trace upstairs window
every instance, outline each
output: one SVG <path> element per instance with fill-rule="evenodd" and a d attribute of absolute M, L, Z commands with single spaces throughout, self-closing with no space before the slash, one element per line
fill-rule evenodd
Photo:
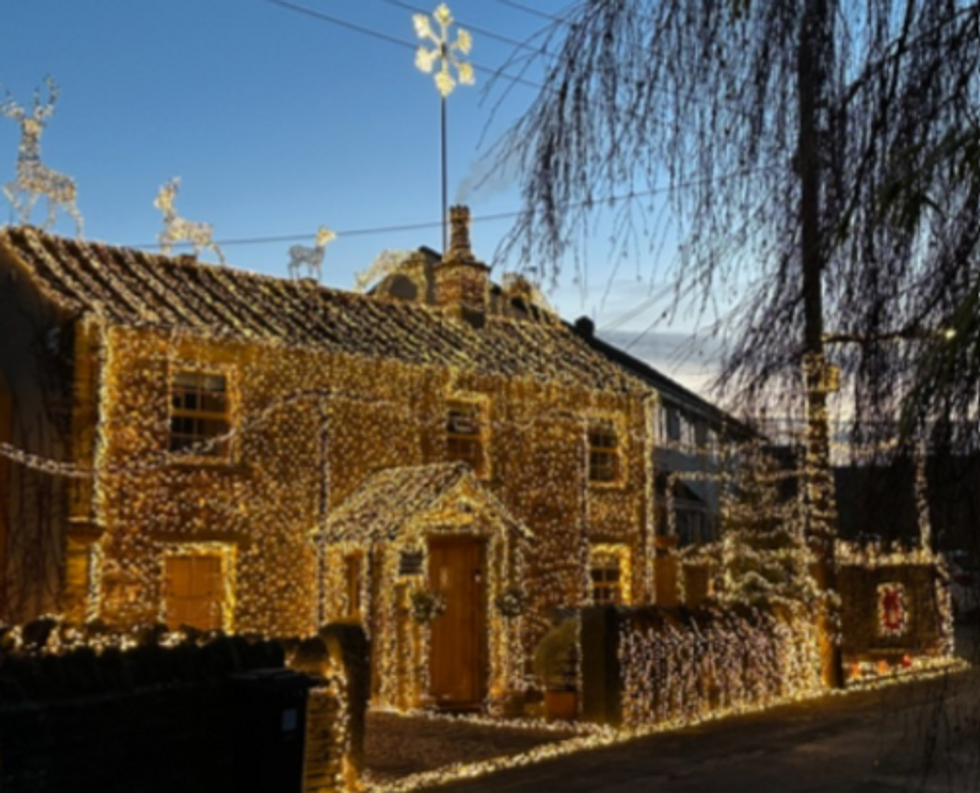
<path fill-rule="evenodd" d="M 229 406 L 227 379 L 224 375 L 207 373 L 180 371 L 174 375 L 171 392 L 170 451 L 188 453 L 197 456 L 226 456 L 228 452 L 228 440 L 217 440 L 230 432 Z"/>
<path fill-rule="evenodd" d="M 660 422 L 659 433 L 661 441 L 665 440 L 670 441 L 681 441 L 681 418 L 680 411 L 676 406 L 662 403 L 660 411 Z"/>
<path fill-rule="evenodd" d="M 708 454 L 712 462 L 717 463 L 720 459 L 720 449 L 718 432 L 710 428 L 707 432 L 707 439 L 706 443 L 708 450 Z"/>
<path fill-rule="evenodd" d="M 447 403 L 446 434 L 447 459 L 466 462 L 478 476 L 485 476 L 489 468 L 486 451 L 486 423 L 484 405 L 474 401 L 452 400 Z"/>
<path fill-rule="evenodd" d="M 711 540 L 707 516 L 702 509 L 694 509 L 686 507 L 676 507 L 674 513 L 676 534 L 678 538 L 678 542 L 681 547 L 696 546 L 700 545 Z"/>
<path fill-rule="evenodd" d="M 593 483 L 618 483 L 621 478 L 620 447 L 618 434 L 612 421 L 593 421 L 588 428 L 589 481 Z"/>

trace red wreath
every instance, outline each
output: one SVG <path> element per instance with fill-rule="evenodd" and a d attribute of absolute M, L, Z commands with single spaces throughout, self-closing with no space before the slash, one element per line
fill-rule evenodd
<path fill-rule="evenodd" d="M 906 613 L 901 588 L 893 586 L 882 588 L 880 599 L 880 619 L 882 628 L 889 634 L 897 634 L 904 631 Z"/>

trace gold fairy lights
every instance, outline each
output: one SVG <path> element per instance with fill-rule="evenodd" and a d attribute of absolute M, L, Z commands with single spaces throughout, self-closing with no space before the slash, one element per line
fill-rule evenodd
<path fill-rule="evenodd" d="M 827 696 L 847 696 L 855 692 L 886 688 L 912 679 L 926 681 L 969 669 L 968 663 L 958 660 L 938 662 L 933 658 L 917 662 L 902 676 L 892 675 L 867 679 L 847 689 L 821 690 L 773 699 L 757 705 L 746 704 L 739 707 L 727 707 L 655 723 L 646 723 L 636 727 L 613 728 L 601 727 L 563 741 L 541 745 L 524 753 L 498 757 L 483 761 L 457 764 L 400 778 L 391 782 L 379 783 L 367 779 L 364 787 L 365 793 L 411 793 L 463 780 L 477 779 L 509 769 L 522 768 L 578 753 L 613 746 L 643 737 L 665 733 L 694 725 L 708 723 L 733 716 L 757 712 L 780 705 L 812 700 Z M 516 723 L 477 719 L 476 723 L 510 729 Z M 538 721 L 527 724 L 529 729 L 538 729 Z M 428 714 L 416 713 L 419 718 Z M 458 717 L 469 721 L 472 717 Z"/>
<path fill-rule="evenodd" d="M 221 264 L 225 264 L 224 254 L 218 244 L 214 241 L 212 228 L 210 224 L 198 221 L 191 221 L 178 215 L 174 204 L 180 185 L 180 177 L 174 177 L 160 187 L 153 206 L 163 213 L 164 229 L 158 236 L 161 251 L 165 254 L 169 254 L 174 244 L 186 242 L 192 246 L 195 256 L 203 249 L 210 249 L 215 255 Z"/>
<path fill-rule="evenodd" d="M 801 611 L 787 617 L 754 609 L 745 617 L 733 609 L 715 607 L 705 625 L 696 620 L 677 625 L 667 616 L 660 625 L 646 625 L 627 614 L 620 632 L 619 657 L 624 679 L 622 698 L 624 723 L 628 728 L 664 721 L 693 721 L 714 710 L 739 711 L 785 700 L 811 696 L 821 689 L 812 616 Z"/>
<path fill-rule="evenodd" d="M 96 322 L 101 357 L 97 454 L 94 464 L 95 519 L 103 534 L 94 546 L 103 561 L 94 573 L 96 596 L 90 599 L 90 612 L 131 624 L 160 618 L 162 560 L 168 547 L 204 541 L 235 555 L 234 626 L 244 632 L 305 633 L 318 617 L 317 546 L 308 538 L 321 519 L 315 496 L 325 485 L 330 509 L 336 509 L 371 467 L 404 466 L 439 459 L 445 431 L 445 401 L 459 394 L 477 394 L 487 403 L 485 443 L 493 466 L 483 487 L 542 529 L 535 566 L 542 574 L 526 616 L 506 619 L 489 606 L 490 644 L 492 678 L 486 683 L 492 697 L 523 686 L 522 659 L 548 605 L 583 602 L 588 572 L 575 563 L 582 545 L 569 556 L 561 530 L 578 520 L 582 499 L 599 503 L 592 520 L 619 537 L 632 531 L 642 495 L 639 452 L 647 446 L 639 411 L 630 407 L 632 395 L 571 386 L 563 346 L 571 342 L 554 338 L 558 325 L 546 334 L 511 323 L 529 360 L 520 368 L 533 373 L 528 380 L 480 374 L 471 355 L 485 351 L 471 342 L 453 352 L 459 363 L 449 367 L 338 353 L 197 330 Z M 182 455 L 168 452 L 170 385 L 177 371 L 217 372 L 227 380 L 230 432 L 203 444 L 228 448 L 226 455 L 204 447 Z M 588 422 L 581 406 L 607 416 L 622 413 L 623 487 L 590 493 L 584 475 Z M 424 634 L 402 644 L 380 644 L 393 683 L 381 698 L 400 698 L 398 677 L 424 654 Z M 384 337 L 385 328 L 376 326 L 368 332 L 388 349 L 412 349 L 425 360 L 432 353 L 411 335 Z M 513 356 L 514 344 L 502 348 L 489 333 L 482 335 L 490 355 Z M 525 576 L 524 571 L 489 582 L 488 597 Z M 393 626 L 400 618 L 396 602 L 379 603 L 378 613 Z M 317 464 L 324 427 L 328 438 L 327 466 Z M 398 571 L 382 566 L 373 573 L 393 582 Z M 228 307 L 214 304 L 207 311 L 233 319 Z M 328 602 L 321 617 L 344 616 Z M 360 591 L 365 604 L 372 595 L 365 580 Z M 201 304 L 212 300 L 206 290 L 193 296 Z M 280 560 L 271 576 L 266 558 Z M 537 458 L 530 473 L 524 461 Z"/>
<path fill-rule="evenodd" d="M 325 227 L 320 225 L 315 237 L 315 243 L 313 248 L 300 245 L 290 246 L 289 251 L 290 261 L 287 266 L 290 277 L 299 279 L 301 268 L 306 267 L 306 277 L 318 282 L 322 279 L 322 263 L 325 256 L 326 246 L 337 238 L 336 233 Z"/>
<path fill-rule="evenodd" d="M 520 618 L 505 618 L 494 605 L 495 598 L 517 582 L 523 582 L 524 547 L 531 535 L 492 493 L 482 490 L 475 475 L 460 463 L 431 465 L 385 470 L 363 483 L 329 521 L 323 540 L 330 559 L 327 590 L 337 593 L 345 590 L 340 579 L 345 568 L 341 560 L 353 553 L 361 553 L 383 571 L 380 579 L 387 582 L 371 606 L 379 618 L 373 629 L 381 689 L 377 702 L 402 707 L 416 706 L 427 697 L 427 659 L 432 623 L 442 618 L 440 609 L 426 608 L 425 619 L 403 619 L 430 599 L 442 599 L 441 591 L 430 591 L 427 537 L 445 533 L 484 540 L 487 554 L 485 600 L 482 606 L 489 619 L 489 659 L 486 687 L 492 700 L 521 686 Z M 405 554 L 415 557 L 409 569 L 403 567 Z M 338 603 L 327 608 L 336 613 Z"/>
<path fill-rule="evenodd" d="M 41 161 L 40 139 L 49 118 L 53 115 L 59 92 L 54 79 L 50 75 L 44 80 L 48 91 L 48 100 L 42 103 L 39 89 L 34 92 L 33 109 L 30 114 L 12 98 L 8 92 L 6 100 L 0 103 L 0 113 L 20 123 L 21 130 L 16 179 L 4 185 L 3 190 L 14 210 L 18 212 L 21 223 L 28 224 L 34 203 L 43 195 L 47 201 L 48 215 L 43 228 L 51 226 L 55 221 L 58 208 L 62 207 L 74 219 L 77 237 L 81 238 L 83 229 L 83 219 L 76 206 L 77 191 L 75 183 L 70 177 L 52 170 Z"/>
<path fill-rule="evenodd" d="M 418 334 L 419 324 L 384 322 L 385 311 L 406 311 L 376 298 L 337 296 L 336 300 L 370 301 L 375 322 L 360 325 L 352 313 L 337 311 L 330 318 L 345 335 L 363 334 L 372 347 L 362 352 L 328 350 L 314 343 L 291 343 L 288 333 L 263 339 L 236 306 L 221 303 L 209 291 L 178 287 L 173 301 L 193 301 L 219 320 L 212 329 L 165 326 L 149 305 L 133 323 L 88 319 L 99 335 L 100 380 L 97 454 L 90 470 L 80 461 L 64 473 L 95 476 L 95 521 L 104 530 L 96 545 L 89 613 L 136 625 L 160 618 L 162 565 L 168 548 L 201 542 L 234 556 L 234 593 L 227 598 L 237 631 L 303 635 L 322 620 L 347 617 L 346 591 L 320 576 L 322 546 L 310 539 L 330 512 L 337 509 L 373 469 L 426 464 L 443 458 L 447 400 L 470 394 L 485 400 L 486 441 L 492 464 L 484 489 L 533 526 L 534 552 L 517 577 L 530 576 L 528 613 L 507 622 L 492 608 L 492 595 L 513 582 L 501 571 L 488 587 L 492 663 L 487 687 L 493 697 L 523 688 L 523 659 L 547 625 L 543 615 L 551 606 L 589 603 L 589 553 L 593 543 L 618 545 L 631 551 L 629 579 L 637 601 L 653 597 L 653 449 L 675 447 L 653 435 L 657 398 L 590 359 L 591 373 L 609 375 L 610 391 L 569 382 L 580 352 L 562 327 L 490 318 L 479 343 L 467 331 L 446 355 Z M 228 435 L 207 442 L 229 447 L 227 455 L 175 455 L 167 451 L 173 374 L 187 369 L 223 373 L 227 378 L 230 402 Z M 425 695 L 427 632 L 419 629 L 400 642 L 396 630 L 404 604 L 390 592 L 378 595 L 379 643 L 385 682 L 379 701 L 408 704 Z M 614 422 L 623 475 L 612 487 L 589 483 L 589 427 L 596 419 Z M 358 586 L 365 614 L 372 598 L 372 575 L 382 589 L 399 578 L 394 548 L 348 538 L 326 552 L 360 552 L 370 561 Z M 460 333 L 433 309 L 412 308 L 432 321 L 425 333 Z M 286 300 L 278 281 L 257 279 L 253 286 L 272 302 Z M 483 356 L 496 356 L 521 375 L 508 376 L 503 365 L 488 373 Z M 426 549 L 421 527 L 414 527 L 403 547 Z M 494 329 L 497 322 L 520 341 L 520 353 Z M 132 305 L 142 299 L 129 281 L 119 281 Z M 412 352 L 409 360 L 386 358 L 378 350 Z M 51 270 L 65 269 L 54 253 L 44 249 Z M 284 321 L 276 311 L 266 311 L 268 323 Z M 340 566 L 328 564 L 327 579 Z M 381 508 L 401 507 L 396 499 Z M 636 649 L 636 664 L 647 663 Z"/>

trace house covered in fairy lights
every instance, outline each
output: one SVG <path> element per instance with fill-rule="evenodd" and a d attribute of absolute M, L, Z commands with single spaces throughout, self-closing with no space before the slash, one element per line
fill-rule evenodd
<path fill-rule="evenodd" d="M 375 696 L 380 703 L 411 704 L 428 695 L 447 705 L 475 704 L 521 686 L 530 651 L 558 608 L 593 603 L 655 603 L 664 543 L 658 539 L 654 467 L 661 404 L 657 389 L 535 302 L 525 282 L 497 287 L 470 249 L 467 210 L 454 207 L 451 248 L 443 261 L 422 250 L 368 296 L 329 289 L 309 280 L 285 280 L 123 248 L 56 237 L 27 226 L 0 229 L 0 617 L 18 621 L 49 610 L 127 627 L 155 623 L 280 636 L 306 635 L 328 620 L 361 620 L 372 637 Z"/>

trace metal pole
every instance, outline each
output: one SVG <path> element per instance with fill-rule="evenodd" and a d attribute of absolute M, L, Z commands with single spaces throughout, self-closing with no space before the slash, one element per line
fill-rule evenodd
<path fill-rule="evenodd" d="M 442 199 L 441 208 L 443 247 L 443 260 L 448 254 L 448 230 L 447 219 L 448 215 L 447 202 L 447 149 L 446 118 L 446 99 L 443 95 L 441 98 L 441 195 Z"/>

